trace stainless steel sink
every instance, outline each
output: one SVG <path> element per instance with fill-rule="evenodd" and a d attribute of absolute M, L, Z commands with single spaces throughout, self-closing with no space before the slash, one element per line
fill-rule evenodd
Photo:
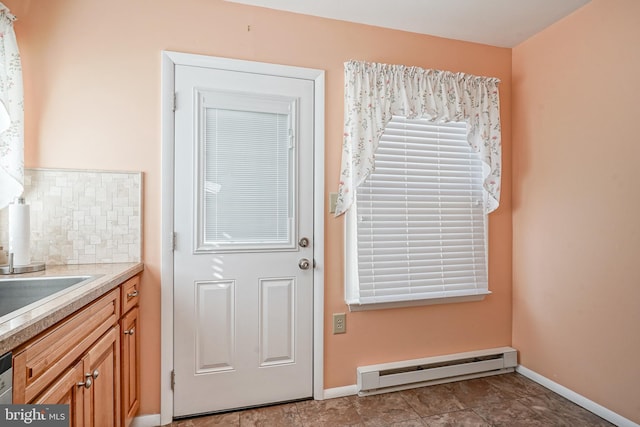
<path fill-rule="evenodd" d="M 47 301 L 53 298 L 53 295 L 61 291 L 74 286 L 79 286 L 98 277 L 94 276 L 81 275 L 81 276 L 36 277 L 24 278 L 14 278 L 0 279 L 0 318 L 10 313 L 16 312 L 16 315 L 24 311 Z"/>

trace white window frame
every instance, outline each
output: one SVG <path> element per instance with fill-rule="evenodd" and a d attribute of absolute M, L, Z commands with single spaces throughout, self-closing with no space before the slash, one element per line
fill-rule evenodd
<path fill-rule="evenodd" d="M 358 252 L 357 241 L 358 199 L 356 194 L 353 205 L 346 213 L 345 224 L 345 300 L 349 307 L 350 311 L 357 311 L 427 305 L 437 304 L 479 301 L 483 300 L 487 295 L 491 294 L 488 288 L 488 271 L 487 272 L 487 286 L 474 294 L 459 296 L 435 297 L 411 299 L 402 301 L 384 302 L 361 301 L 360 296 L 360 287 L 358 275 Z M 485 257 L 485 266 L 488 270 L 488 255 L 489 250 L 488 239 L 488 214 L 483 212 L 484 218 L 484 235 Z M 482 180 L 478 184 L 482 187 Z"/>

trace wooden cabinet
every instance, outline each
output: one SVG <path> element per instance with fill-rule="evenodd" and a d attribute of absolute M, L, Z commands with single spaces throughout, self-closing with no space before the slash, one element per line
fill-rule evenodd
<path fill-rule="evenodd" d="M 114 427 L 120 425 L 120 351 L 119 326 L 115 326 L 108 331 L 88 352 L 83 359 L 85 380 L 84 398 L 85 417 L 84 427 Z M 89 380 L 91 384 L 87 387 Z"/>
<path fill-rule="evenodd" d="M 29 403 L 38 404 L 52 403 L 61 404 L 68 404 L 70 408 L 70 425 L 80 427 L 114 427 L 119 425 L 120 415 L 119 380 L 119 326 L 112 328 L 96 343 L 89 349 L 84 357 L 72 367 L 68 369 L 39 395 Z"/>
<path fill-rule="evenodd" d="M 13 403 L 20 404 L 31 403 L 35 404 L 58 403 L 70 405 L 70 425 L 81 427 L 128 427 L 138 410 L 140 397 L 138 299 L 139 275 L 126 282 L 14 350 L 13 365 Z M 121 307 L 126 307 L 127 311 L 121 316 Z"/>
<path fill-rule="evenodd" d="M 13 393 L 13 403 L 30 403 L 44 391 L 46 387 L 62 374 L 77 361 L 82 359 L 90 348 L 108 331 L 117 324 L 120 314 L 120 294 L 119 289 L 114 289 L 93 303 L 60 322 L 14 351 L 13 364 L 14 368 Z"/>
<path fill-rule="evenodd" d="M 70 427 L 82 427 L 84 424 L 84 391 L 82 387 L 77 385 L 84 381 L 83 361 L 79 361 L 74 366 L 70 368 L 44 392 L 30 403 L 37 404 L 42 404 L 47 403 L 52 404 L 65 404 L 69 405 Z"/>
<path fill-rule="evenodd" d="M 139 359 L 140 344 L 139 321 L 139 310 L 138 306 L 139 294 L 139 275 L 122 284 L 122 305 L 124 314 L 120 320 L 121 336 L 121 371 L 122 427 L 128 427 L 139 408 L 140 400 Z"/>

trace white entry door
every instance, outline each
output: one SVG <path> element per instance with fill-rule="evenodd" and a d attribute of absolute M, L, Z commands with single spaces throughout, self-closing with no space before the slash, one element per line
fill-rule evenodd
<path fill-rule="evenodd" d="M 177 65 L 175 69 L 176 110 L 175 115 L 175 173 L 174 228 L 175 232 L 174 273 L 174 417 L 312 397 L 313 311 L 313 186 L 314 85 L 310 80 L 191 66 Z"/>

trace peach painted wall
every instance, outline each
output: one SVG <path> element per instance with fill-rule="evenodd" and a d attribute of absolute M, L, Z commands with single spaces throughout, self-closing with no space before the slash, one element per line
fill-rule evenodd
<path fill-rule="evenodd" d="M 513 177 L 514 265 L 513 345 L 519 350 L 522 365 L 640 424 L 640 268 L 640 180 L 638 124 L 640 87 L 640 2 L 636 0 L 595 0 L 513 50 L 513 130 L 514 152 Z"/>
<path fill-rule="evenodd" d="M 160 202 L 161 198 L 160 83 L 160 51 L 170 50 L 314 68 L 326 70 L 326 192 L 337 190 L 343 117 L 343 62 L 352 59 L 413 65 L 499 77 L 501 81 L 504 182 L 501 208 L 490 216 L 490 288 L 494 293 L 483 302 L 348 314 L 346 335 L 330 335 L 331 313 L 347 311 L 343 301 L 343 220 L 327 216 L 325 242 L 326 275 L 325 290 L 325 389 L 354 384 L 356 369 L 359 365 L 508 345 L 511 340 L 511 137 L 511 50 L 503 49 L 233 4 L 217 0 L 113 0 L 109 1 L 65 0 L 3 0 L 19 18 L 15 26 L 23 57 L 26 106 L 26 165 L 33 167 L 85 168 L 144 171 L 145 175 L 144 258 L 142 313 L 142 380 L 144 391 L 140 413 L 159 413 L 160 342 Z"/>

